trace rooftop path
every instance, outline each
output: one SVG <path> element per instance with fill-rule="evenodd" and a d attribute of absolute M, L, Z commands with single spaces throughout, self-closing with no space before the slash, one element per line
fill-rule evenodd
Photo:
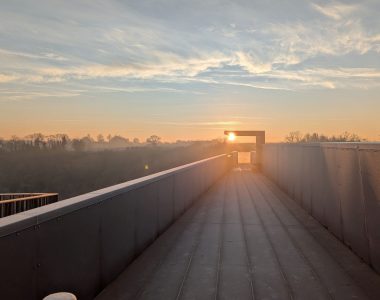
<path fill-rule="evenodd" d="M 121 275 L 98 295 L 97 300 L 114 299 L 290 299 L 380 299 L 380 277 L 328 231 L 305 212 L 292 200 L 261 174 L 239 169 L 235 169 L 222 179 L 134 261 Z"/>

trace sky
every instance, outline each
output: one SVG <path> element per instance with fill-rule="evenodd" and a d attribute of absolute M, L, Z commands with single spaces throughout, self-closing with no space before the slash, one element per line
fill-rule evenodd
<path fill-rule="evenodd" d="M 13 135 L 24 136 L 31 133 L 40 132 L 45 134 L 66 133 L 74 137 L 100 133 L 142 138 L 155 134 L 168 141 L 196 139 L 209 139 L 223 136 L 223 129 L 266 130 L 268 141 L 282 141 L 290 131 L 317 132 L 332 135 L 346 131 L 356 133 L 369 140 L 380 140 L 380 0 L 344 1 L 324 1 L 290 0 L 275 1 L 241 0 L 228 1 L 222 0 L 133 0 L 13 0 L 0 2 L 0 137 L 7 138 Z"/>

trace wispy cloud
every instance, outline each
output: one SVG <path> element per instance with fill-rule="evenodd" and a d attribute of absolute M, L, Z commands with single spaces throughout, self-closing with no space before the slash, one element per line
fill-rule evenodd
<path fill-rule="evenodd" d="M 54 92 L 36 91 L 24 91 L 0 90 L 0 100 L 7 101 L 11 101 L 26 100 L 42 98 L 60 98 L 73 97 L 80 96 L 81 92 L 59 91 Z"/>
<path fill-rule="evenodd" d="M 358 10 L 358 5 L 340 3 L 338 2 L 333 2 L 325 5 L 321 5 L 314 3 L 311 4 L 314 9 L 325 16 L 331 18 L 335 20 L 340 20 L 350 15 L 354 12 Z"/>
<path fill-rule="evenodd" d="M 261 60 L 250 53 L 245 53 L 240 51 L 235 53 L 236 58 L 232 60 L 232 64 L 235 64 L 240 66 L 244 69 L 253 74 L 259 73 L 263 73 L 268 72 L 272 70 L 272 64 L 270 63 L 263 63 Z"/>
<path fill-rule="evenodd" d="M 295 12 L 289 11 L 287 19 L 278 14 L 284 4 L 267 2 L 258 6 L 254 0 L 251 5 L 243 5 L 238 1 L 227 2 L 217 7 L 213 1 L 203 1 L 203 9 L 199 9 L 200 1 L 185 3 L 174 11 L 170 2 L 144 3 L 119 2 L 110 0 L 86 2 L 66 1 L 59 4 L 59 9 L 47 1 L 42 1 L 34 7 L 26 4 L 25 8 L 11 2 L 0 4 L 0 17 L 2 21 L 0 49 L 0 61 L 2 68 L 0 84 L 18 84 L 26 89 L 36 85 L 49 87 L 54 86 L 64 88 L 68 85 L 83 82 L 97 90 L 129 93 L 154 92 L 181 92 L 202 94 L 204 90 L 196 90 L 196 84 L 212 87 L 216 85 L 229 87 L 274 90 L 295 90 L 311 88 L 331 89 L 336 88 L 369 88 L 379 85 L 380 64 L 376 63 L 380 54 L 380 27 L 368 25 L 377 24 L 375 11 L 367 8 L 370 2 L 366 1 L 354 4 L 338 2 L 290 2 L 286 5 L 294 5 Z M 367 69 L 359 68 L 361 58 Z M 346 55 L 345 63 L 335 62 Z M 85 5 L 85 10 L 75 9 L 79 6 Z M 54 10 L 55 18 L 48 17 Z M 302 20 L 298 15 L 306 15 Z"/>
<path fill-rule="evenodd" d="M 12 56 L 24 58 L 29 59 L 41 59 L 57 61 L 67 61 L 68 59 L 60 55 L 54 53 L 48 52 L 37 54 L 9 50 L 0 48 L 0 55 L 3 56 Z"/>
<path fill-rule="evenodd" d="M 0 74 L 0 83 L 6 83 L 17 80 L 18 78 L 17 76 L 2 74 Z"/>
<path fill-rule="evenodd" d="M 28 83 L 58 83 L 66 81 L 91 80 L 101 79 L 136 80 L 144 79 L 155 82 L 176 83 L 199 83 L 213 85 L 228 85 L 273 90 L 293 90 L 311 87 L 333 88 L 340 87 L 364 87 L 379 86 L 380 69 L 371 68 L 329 68 L 323 67 L 277 68 L 275 62 L 264 64 L 260 62 L 256 64 L 249 54 L 239 52 L 228 55 L 199 59 L 177 59 L 172 62 L 167 60 L 164 64 L 150 65 L 132 65 L 128 66 L 92 65 L 72 68 L 62 67 L 35 69 L 36 74 L 0 75 L 0 82 L 7 82 L 18 81 Z M 192 92 L 187 89 L 180 89 L 168 86 L 162 86 L 150 87 L 139 84 L 125 87 L 125 84 L 113 86 L 99 85 L 92 88 L 110 92 L 125 92 L 129 93 L 140 92 Z M 234 72 L 224 74 L 223 69 L 228 66 L 239 68 Z M 213 70 L 213 74 L 205 74 L 208 70 Z M 353 79 L 362 81 L 360 85 Z"/>
<path fill-rule="evenodd" d="M 102 86 L 97 86 L 96 89 L 99 90 L 107 92 L 117 92 L 128 93 L 149 92 L 158 92 L 179 93 L 186 93 L 189 91 L 178 89 L 173 88 L 157 87 L 140 87 L 136 86 L 126 87 L 122 87 Z"/>
<path fill-rule="evenodd" d="M 222 127 L 227 126 L 241 125 L 243 123 L 239 121 L 214 121 L 212 122 L 154 122 L 157 124 L 167 125 L 180 126 L 187 126 L 185 127 L 191 126 L 195 126 L 193 127 L 200 126 L 218 126 Z"/>

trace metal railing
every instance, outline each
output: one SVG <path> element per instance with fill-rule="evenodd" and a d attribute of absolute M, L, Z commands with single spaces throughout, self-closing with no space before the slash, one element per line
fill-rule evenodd
<path fill-rule="evenodd" d="M 6 194 L 0 194 L 0 218 L 8 216 L 25 211 L 39 207 L 49 204 L 54 203 L 58 201 L 58 193 L 8 193 Z"/>

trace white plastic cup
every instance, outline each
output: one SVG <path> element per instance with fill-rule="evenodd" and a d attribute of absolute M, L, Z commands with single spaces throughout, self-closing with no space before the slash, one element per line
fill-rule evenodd
<path fill-rule="evenodd" d="M 52 294 L 51 294 L 43 298 L 43 300 L 77 300 L 76 296 L 74 294 L 65 292 L 60 292 Z"/>

